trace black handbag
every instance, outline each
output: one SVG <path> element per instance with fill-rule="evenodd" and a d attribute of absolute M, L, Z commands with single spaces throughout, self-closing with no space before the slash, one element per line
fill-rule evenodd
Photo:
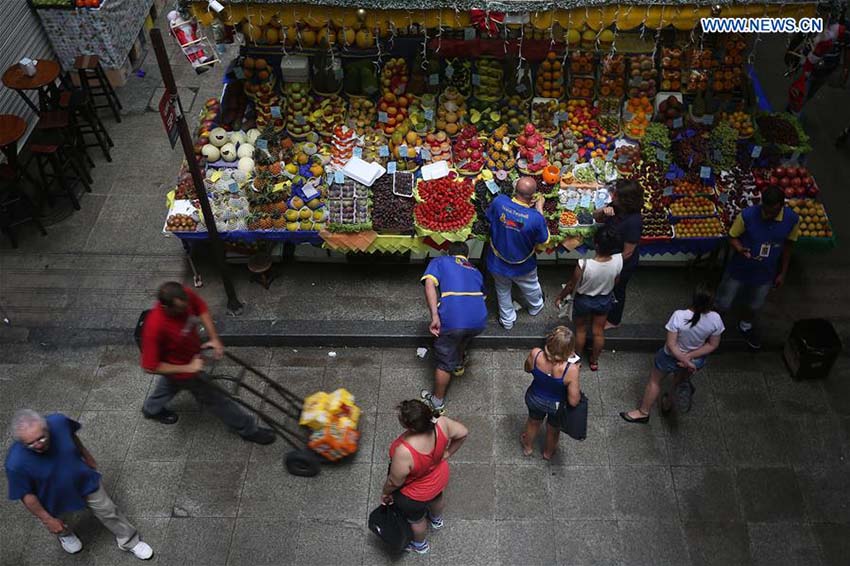
<path fill-rule="evenodd" d="M 585 440 L 587 433 L 588 407 L 588 399 L 585 394 L 581 391 L 579 404 L 572 408 L 566 400 L 559 405 L 556 414 L 559 426 L 562 431 L 574 439 L 581 441 Z"/>
<path fill-rule="evenodd" d="M 409 523 L 399 510 L 393 505 L 385 505 L 381 504 L 369 514 L 368 525 L 369 529 L 379 537 L 384 543 L 389 551 L 395 553 L 399 553 L 403 551 L 413 538 L 413 533 Z"/>

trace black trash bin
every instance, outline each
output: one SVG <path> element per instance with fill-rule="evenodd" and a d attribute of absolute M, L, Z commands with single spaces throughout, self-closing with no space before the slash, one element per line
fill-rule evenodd
<path fill-rule="evenodd" d="M 805 379 L 825 378 L 828 374 L 842 348 L 841 341 L 833 326 L 829 321 L 822 319 L 804 319 L 796 322 L 793 327 L 784 347 L 784 356 L 785 362 L 793 378 L 798 380 Z"/>

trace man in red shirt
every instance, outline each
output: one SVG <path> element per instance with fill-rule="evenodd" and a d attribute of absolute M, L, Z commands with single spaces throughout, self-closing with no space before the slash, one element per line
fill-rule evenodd
<path fill-rule="evenodd" d="M 199 403 L 206 406 L 228 426 L 246 440 L 262 444 L 269 444 L 275 441 L 275 434 L 271 429 L 258 427 L 256 418 L 237 403 L 208 385 L 209 377 L 204 371 L 204 360 L 200 355 L 201 349 L 212 348 L 216 359 L 222 358 L 224 350 L 205 302 L 196 294 L 178 282 L 166 282 L 158 289 L 158 303 L 148 314 L 143 323 L 141 346 L 141 366 L 146 372 L 159 375 L 154 390 L 145 400 L 142 412 L 145 417 L 166 424 L 175 424 L 179 416 L 166 408 L 166 404 L 178 393 L 183 390 L 189 391 Z M 210 337 L 209 341 L 202 345 L 198 329 L 199 322 L 203 325 Z"/>

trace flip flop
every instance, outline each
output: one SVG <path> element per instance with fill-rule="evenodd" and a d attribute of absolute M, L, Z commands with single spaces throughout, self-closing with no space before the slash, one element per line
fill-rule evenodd
<path fill-rule="evenodd" d="M 523 449 L 523 455 L 527 457 L 533 455 L 533 446 L 527 447 L 527 442 L 526 444 L 527 437 L 525 433 L 521 433 L 521 445 Z"/>

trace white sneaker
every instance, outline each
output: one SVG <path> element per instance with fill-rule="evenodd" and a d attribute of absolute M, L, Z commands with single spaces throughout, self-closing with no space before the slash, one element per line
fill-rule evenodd
<path fill-rule="evenodd" d="M 58 536 L 59 541 L 64 551 L 70 554 L 75 554 L 81 551 L 83 547 L 82 543 L 78 537 L 73 533 L 66 535 L 62 535 Z"/>
<path fill-rule="evenodd" d="M 138 558 L 142 560 L 147 560 L 151 558 L 154 554 L 152 548 L 146 543 L 140 540 L 133 548 L 128 551 Z"/>

